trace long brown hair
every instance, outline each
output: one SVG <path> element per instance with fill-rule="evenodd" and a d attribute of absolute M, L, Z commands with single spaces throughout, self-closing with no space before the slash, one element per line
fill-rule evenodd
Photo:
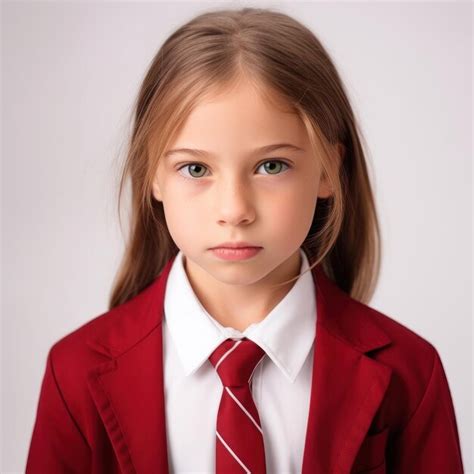
<path fill-rule="evenodd" d="M 323 171 L 331 184 L 333 193 L 330 197 L 318 199 L 312 225 L 302 246 L 308 256 L 312 268 L 320 263 L 326 274 L 344 291 L 360 301 L 366 302 L 371 298 L 379 274 L 380 260 L 380 235 L 374 200 L 359 128 L 339 74 L 322 44 L 308 28 L 286 14 L 267 8 L 241 8 L 210 11 L 199 15 L 180 27 L 169 36 L 153 58 L 144 78 L 133 108 L 134 118 L 120 181 L 118 205 L 120 221 L 120 203 L 124 186 L 130 177 L 131 192 L 129 230 L 124 255 L 113 285 L 109 303 L 109 309 L 125 302 L 139 293 L 159 275 L 168 260 L 179 251 L 168 230 L 162 204 L 152 196 L 152 182 L 159 161 L 193 107 L 208 94 L 224 89 L 243 76 L 252 81 L 272 101 L 298 114 L 304 124 L 311 142 L 315 159 L 320 160 Z M 331 151 L 331 144 L 342 144 L 344 151 L 341 166 L 337 166 Z"/>

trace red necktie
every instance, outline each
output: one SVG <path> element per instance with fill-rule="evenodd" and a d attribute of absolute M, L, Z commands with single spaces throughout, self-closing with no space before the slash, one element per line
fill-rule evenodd
<path fill-rule="evenodd" d="M 223 390 L 218 411 L 216 427 L 216 474 L 247 473 L 262 474 L 266 472 L 263 434 L 257 409 L 253 400 L 250 385 L 255 368 L 265 355 L 265 351 L 252 341 L 246 338 L 239 340 L 227 339 L 220 344 L 208 358 L 216 370 L 223 384 Z"/>

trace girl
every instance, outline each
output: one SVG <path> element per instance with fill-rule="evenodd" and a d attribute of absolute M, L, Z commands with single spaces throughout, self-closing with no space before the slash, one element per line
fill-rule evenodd
<path fill-rule="evenodd" d="M 154 473 L 183 472 L 251 473 L 302 472 L 306 474 L 351 473 L 462 473 L 463 469 L 455 414 L 447 379 L 437 350 L 426 340 L 388 316 L 368 306 L 379 273 L 379 228 L 358 127 L 339 75 L 321 43 L 307 28 L 284 14 L 267 9 L 247 8 L 204 13 L 181 27 L 167 39 L 153 60 L 138 95 L 133 132 L 121 182 L 132 180 L 131 230 L 126 252 L 111 294 L 109 309 L 54 344 L 49 350 L 26 467 L 26 473 Z"/>

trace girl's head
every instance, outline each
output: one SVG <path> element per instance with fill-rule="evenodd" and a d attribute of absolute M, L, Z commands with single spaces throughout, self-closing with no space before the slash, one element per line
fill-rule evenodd
<path fill-rule="evenodd" d="M 181 249 L 186 257 L 222 282 L 241 285 L 255 283 L 286 262 L 297 257 L 300 246 L 306 251 L 312 267 L 320 264 L 339 287 L 359 300 L 367 300 L 371 295 L 379 270 L 379 233 L 373 198 L 357 125 L 341 80 L 326 51 L 311 31 L 287 15 L 267 9 L 245 8 L 239 10 L 222 10 L 202 14 L 181 27 L 168 38 L 155 56 L 145 77 L 137 99 L 133 130 L 120 186 L 120 194 L 126 179 L 131 178 L 131 227 L 125 255 L 111 297 L 110 308 L 125 302 L 150 284 L 169 259 Z M 254 259 L 230 263 L 217 259 L 208 249 L 223 242 L 243 240 L 264 248 Z M 290 145 L 270 148 L 278 143 Z"/>

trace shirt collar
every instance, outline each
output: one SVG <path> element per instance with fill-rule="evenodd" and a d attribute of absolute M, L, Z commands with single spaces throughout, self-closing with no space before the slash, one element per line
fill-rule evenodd
<path fill-rule="evenodd" d="M 208 358 L 221 342 L 228 338 L 240 339 L 245 336 L 260 346 L 289 380 L 293 383 L 309 353 L 315 337 L 316 319 L 316 298 L 312 273 L 308 271 L 301 276 L 285 296 L 267 315 L 262 321 L 252 324 L 242 332 L 230 327 L 224 327 L 207 312 L 195 294 L 188 279 L 184 266 L 184 254 L 179 250 L 170 272 L 167 283 L 164 305 L 164 317 L 186 376 L 196 371 Z M 304 251 L 300 248 L 302 262 L 300 273 L 309 269 L 309 261 Z"/>

